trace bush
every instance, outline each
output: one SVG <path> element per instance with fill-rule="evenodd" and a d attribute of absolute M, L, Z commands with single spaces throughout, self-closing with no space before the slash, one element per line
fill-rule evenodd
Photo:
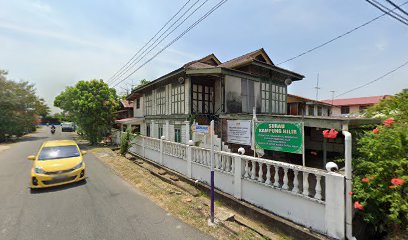
<path fill-rule="evenodd" d="M 129 150 L 132 145 L 132 142 L 135 137 L 135 135 L 130 132 L 132 131 L 128 130 L 124 133 L 122 133 L 120 145 L 120 151 L 121 155 L 125 155 Z"/>
<path fill-rule="evenodd" d="M 407 228 L 408 205 L 407 196 L 408 189 L 406 183 L 408 179 L 408 124 L 404 123 L 394 123 L 394 119 L 386 119 L 383 126 L 379 126 L 373 130 L 365 133 L 360 140 L 358 146 L 358 156 L 354 162 L 353 193 L 354 205 L 354 207 L 358 210 L 357 215 L 361 216 L 363 219 L 377 235 L 392 234 L 398 234 L 401 230 L 406 232 Z"/>

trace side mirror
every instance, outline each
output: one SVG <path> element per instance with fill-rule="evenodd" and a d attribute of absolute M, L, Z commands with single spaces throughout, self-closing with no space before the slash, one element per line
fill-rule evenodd
<path fill-rule="evenodd" d="M 35 160 L 35 156 L 33 155 L 31 155 L 26 158 L 29 160 L 33 160 L 31 161 Z"/>
<path fill-rule="evenodd" d="M 86 155 L 87 153 L 87 151 L 82 150 L 81 153 L 82 155 Z"/>

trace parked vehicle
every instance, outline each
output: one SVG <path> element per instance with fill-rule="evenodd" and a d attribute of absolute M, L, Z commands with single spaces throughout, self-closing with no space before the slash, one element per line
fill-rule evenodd
<path fill-rule="evenodd" d="M 55 140 L 49 141 L 43 143 L 38 154 L 29 156 L 28 159 L 34 161 L 31 173 L 31 180 L 30 185 L 31 189 L 50 187 L 76 182 L 85 179 L 85 164 L 83 161 L 83 157 L 86 153 L 86 151 L 81 151 L 76 143 L 71 140 Z"/>
<path fill-rule="evenodd" d="M 61 123 L 61 131 L 64 132 L 71 132 L 75 131 L 75 124 L 72 122 L 65 122 Z"/>

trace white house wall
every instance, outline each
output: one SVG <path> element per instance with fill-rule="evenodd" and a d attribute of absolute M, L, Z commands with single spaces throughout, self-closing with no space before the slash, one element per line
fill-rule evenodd
<path fill-rule="evenodd" d="M 136 99 L 133 104 L 134 104 L 134 112 L 133 110 L 134 117 L 144 117 L 144 106 L 143 97 L 138 98 L 140 99 L 140 107 L 139 109 L 135 108 L 137 107 L 136 104 Z"/>

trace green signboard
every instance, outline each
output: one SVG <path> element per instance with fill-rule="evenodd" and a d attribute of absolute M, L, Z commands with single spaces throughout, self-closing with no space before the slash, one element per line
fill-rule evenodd
<path fill-rule="evenodd" d="M 303 132 L 302 134 L 303 127 L 302 123 L 298 122 L 257 122 L 255 128 L 255 138 L 256 148 L 285 152 L 300 154 L 302 154 L 303 150 Z"/>

